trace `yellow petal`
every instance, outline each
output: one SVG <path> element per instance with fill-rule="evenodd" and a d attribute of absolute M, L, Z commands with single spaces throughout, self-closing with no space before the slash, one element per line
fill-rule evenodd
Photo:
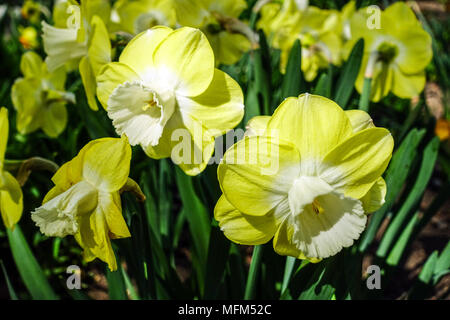
<path fill-rule="evenodd" d="M 425 71 L 422 71 L 416 74 L 404 74 L 398 67 L 394 67 L 393 75 L 393 79 L 392 92 L 397 96 L 401 98 L 409 99 L 420 95 L 424 88 L 425 87 L 426 79 Z"/>
<path fill-rule="evenodd" d="M 222 31 L 215 35 L 207 34 L 212 48 L 215 54 L 216 60 L 216 65 L 222 63 L 228 65 L 234 64 L 239 61 L 243 54 L 251 49 L 251 44 L 248 38 L 242 34 L 232 33 Z"/>
<path fill-rule="evenodd" d="M 169 73 L 174 75 L 174 80 L 173 88 L 175 88 L 177 94 L 190 97 L 194 97 L 201 94 L 209 87 L 214 75 L 214 68 L 215 64 L 213 51 L 206 37 L 200 30 L 187 27 L 183 27 L 174 31 L 162 42 L 153 55 L 153 59 L 155 67 L 165 74 Z"/>
<path fill-rule="evenodd" d="M 155 50 L 159 45 L 173 30 L 167 27 L 158 26 L 143 32 L 138 35 L 130 41 L 123 51 L 119 59 L 119 62 L 127 65 L 144 78 L 147 71 L 148 73 L 148 69 L 153 67 L 153 54 Z"/>
<path fill-rule="evenodd" d="M 149 145 L 144 150 L 148 156 L 155 159 L 159 159 L 171 157 L 172 161 L 179 166 L 187 174 L 193 176 L 197 175 L 205 169 L 214 151 L 214 136 L 210 134 L 208 130 L 198 121 L 192 118 L 187 114 L 183 117 L 179 110 L 175 110 L 172 116 L 164 127 L 163 132 L 158 144 L 154 146 Z"/>
<path fill-rule="evenodd" d="M 8 115 L 8 111 L 6 108 L 2 107 L 0 109 L 0 172 L 2 171 L 5 154 L 8 140 L 9 128 Z"/>
<path fill-rule="evenodd" d="M 296 98 L 288 98 L 277 108 L 268 125 L 267 134 L 274 135 L 278 134 L 280 139 L 288 141 L 297 146 L 302 158 L 302 162 L 310 162 L 312 165 L 301 169 L 307 175 L 314 175 L 317 165 L 324 156 L 342 141 L 352 134 L 352 128 L 349 120 L 345 113 L 337 104 L 330 100 L 320 96 L 308 94 L 303 94 Z"/>
<path fill-rule="evenodd" d="M 393 138 L 389 131 L 383 128 L 371 128 L 359 132 L 350 137 L 328 153 L 324 160 L 320 170 L 320 177 L 333 187 L 336 190 L 344 194 L 348 197 L 359 199 L 365 195 L 386 169 L 391 157 L 394 144 Z"/>
<path fill-rule="evenodd" d="M 199 96 L 192 98 L 187 98 L 183 97 L 178 99 L 178 103 L 182 113 L 186 113 L 201 122 L 205 128 L 215 131 L 215 136 L 219 136 L 224 134 L 238 125 L 242 119 L 244 114 L 244 100 L 242 90 L 236 81 L 222 71 L 216 69 L 213 80 L 207 90 Z"/>
<path fill-rule="evenodd" d="M 176 11 L 177 18 L 179 23 L 184 26 L 196 27 L 200 27 L 206 20 L 209 15 L 209 13 L 206 9 L 202 0 L 193 0 L 189 1 L 181 0 L 174 0 Z"/>
<path fill-rule="evenodd" d="M 80 62 L 79 69 L 89 106 L 92 110 L 97 111 L 98 109 L 97 103 L 95 98 L 96 88 L 96 80 L 95 75 L 93 71 L 88 57 L 83 57 Z"/>
<path fill-rule="evenodd" d="M 86 19 L 90 23 L 94 17 L 94 16 L 98 16 L 101 20 L 105 22 L 105 23 L 109 21 L 110 17 L 111 5 L 109 0 L 90 0 L 88 1 L 81 1 L 82 17 Z"/>
<path fill-rule="evenodd" d="M 271 116 L 256 116 L 251 119 L 248 122 L 246 126 L 246 130 L 245 135 L 249 136 L 260 135 L 264 135 L 266 131 L 269 122 L 271 118 Z"/>
<path fill-rule="evenodd" d="M 111 45 L 108 32 L 104 23 L 98 16 L 94 16 L 92 20 L 93 35 L 92 36 L 91 43 L 88 50 L 89 59 L 94 75 L 98 75 L 99 72 L 102 67 L 111 61 Z"/>
<path fill-rule="evenodd" d="M 349 119 L 351 123 L 353 130 L 354 133 L 370 128 L 375 127 L 375 126 L 372 119 L 368 113 L 364 111 L 355 109 L 356 110 L 346 110 L 345 112 Z"/>
<path fill-rule="evenodd" d="M 219 222 L 219 225 L 225 236 L 230 240 L 238 244 L 251 245 L 257 245 L 266 243 L 273 237 L 277 229 L 277 222 L 273 215 L 261 216 L 254 216 L 244 215 L 231 205 L 223 194 L 218 201 L 214 210 L 215 219 Z"/>
<path fill-rule="evenodd" d="M 66 126 L 67 122 L 67 111 L 65 102 L 55 102 L 50 105 L 47 110 L 43 113 L 42 128 L 45 133 L 50 137 L 55 138 L 61 134 L 64 130 Z"/>
<path fill-rule="evenodd" d="M 125 184 L 129 175 L 131 155 L 131 148 L 126 137 L 122 138 L 104 138 L 95 140 L 89 143 L 85 148 L 86 148 L 83 159 L 83 177 L 98 189 L 107 192 L 114 192 L 120 190 Z"/>
<path fill-rule="evenodd" d="M 111 208 L 100 201 L 96 210 L 90 215 L 80 219 L 80 230 L 76 237 L 77 241 L 84 250 L 85 259 L 88 261 L 92 260 L 96 257 L 107 263 L 111 271 L 115 271 L 117 268 L 116 258 L 112 249 L 106 217 L 110 209 Z"/>
<path fill-rule="evenodd" d="M 99 197 L 99 201 L 101 206 L 105 212 L 105 216 L 109 231 L 116 238 L 125 238 L 131 236 L 126 223 L 122 214 L 121 200 L 118 192 L 113 193 L 102 193 Z"/>
<path fill-rule="evenodd" d="M 365 196 L 360 199 L 362 203 L 364 210 L 366 214 L 374 212 L 381 208 L 381 207 L 385 202 L 385 198 L 387 189 L 385 180 L 380 177 L 375 183 Z"/>
<path fill-rule="evenodd" d="M 35 98 L 34 94 L 37 94 L 37 90 L 41 84 L 40 80 L 36 78 L 28 78 L 30 79 L 18 78 L 12 86 L 11 97 L 15 110 L 17 110 L 17 128 L 20 133 L 25 134 L 31 133 L 41 127 L 42 118 L 41 105 Z"/>
<path fill-rule="evenodd" d="M 115 89 L 121 84 L 127 81 L 132 82 L 139 79 L 139 76 L 129 67 L 126 64 L 114 62 L 109 64 L 102 68 L 97 78 L 97 95 L 99 100 L 105 109 L 107 109 L 107 105 L 109 98 Z"/>
<path fill-rule="evenodd" d="M 282 222 L 277 231 L 274 237 L 273 242 L 273 247 L 276 253 L 280 255 L 286 256 L 290 256 L 294 257 L 298 259 L 307 259 L 314 263 L 321 261 L 321 259 L 311 258 L 308 259 L 303 252 L 298 249 L 294 243 L 292 243 L 293 235 L 293 225 L 288 224 L 288 218 Z"/>
<path fill-rule="evenodd" d="M 29 52 L 24 53 L 21 59 L 20 66 L 21 71 L 24 76 L 27 77 L 42 77 L 43 75 L 43 61 L 41 57 L 36 53 L 32 51 L 27 51 Z"/>
<path fill-rule="evenodd" d="M 10 173 L 5 171 L 6 172 L 0 172 L 0 176 L 1 175 L 0 179 L 3 180 L 4 185 L 0 187 L 0 210 L 3 221 L 6 227 L 12 230 L 14 226 L 20 219 L 22 214 L 23 208 L 23 196 L 21 188 L 17 181 Z"/>
<path fill-rule="evenodd" d="M 237 143 L 226 152 L 222 161 L 218 168 L 218 177 L 222 191 L 228 200 L 240 211 L 248 215 L 261 216 L 267 213 L 284 199 L 286 198 L 294 180 L 299 175 L 300 169 L 300 156 L 295 146 L 284 142 L 280 142 L 270 137 L 264 137 L 255 136 L 251 137 L 246 137 Z"/>

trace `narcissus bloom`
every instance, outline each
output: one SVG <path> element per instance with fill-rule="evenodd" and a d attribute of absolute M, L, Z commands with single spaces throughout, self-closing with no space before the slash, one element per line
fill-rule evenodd
<path fill-rule="evenodd" d="M 140 1 L 120 0 L 114 4 L 112 15 L 112 20 L 116 25 L 116 29 L 127 32 L 134 35 L 138 34 L 146 30 L 156 26 L 162 26 L 175 27 L 176 23 L 176 15 L 173 0 L 144 0 Z"/>
<path fill-rule="evenodd" d="M 290 52 L 295 41 L 300 38 L 302 49 L 302 63 L 301 68 L 307 81 L 313 81 L 317 75 L 320 68 L 326 68 L 331 63 L 338 65 L 341 63 L 341 54 L 342 40 L 339 33 L 340 27 L 340 18 L 338 12 L 330 10 L 323 10 L 316 7 L 310 6 L 303 10 L 299 10 L 294 0 L 290 0 L 284 2 L 278 13 L 274 16 L 274 9 L 262 10 L 262 19 L 260 23 L 260 27 L 266 30 L 271 43 L 276 48 L 281 49 L 281 71 L 284 72 L 286 67 Z"/>
<path fill-rule="evenodd" d="M 51 179 L 56 184 L 44 198 L 43 205 L 35 210 L 31 217 L 42 233 L 48 236 L 64 237 L 68 235 L 74 235 L 77 241 L 84 250 L 84 257 L 88 261 L 98 258 L 106 262 L 111 270 L 117 270 L 117 264 L 111 245 L 110 239 L 130 237 L 130 233 L 122 215 L 120 191 L 127 183 L 130 168 L 131 148 L 127 140 L 125 136 L 122 138 L 106 138 L 95 140 L 87 144 L 74 159 L 62 166 Z"/>
<path fill-rule="evenodd" d="M 412 10 L 403 2 L 396 2 L 380 13 L 378 27 L 376 18 L 371 16 L 377 13 L 367 11 L 367 8 L 362 9 L 353 15 L 350 23 L 352 40 L 347 45 L 349 49 L 360 37 L 365 39 L 365 51 L 360 71 L 356 83 L 357 90 L 361 93 L 363 88 L 364 77 L 372 77 L 371 100 L 376 102 L 391 92 L 402 98 L 411 98 L 418 95 L 424 88 L 426 79 L 425 74 L 425 69 L 432 59 L 431 37 L 422 27 Z"/>
<path fill-rule="evenodd" d="M 41 4 L 32 0 L 26 0 L 23 5 L 21 9 L 21 14 L 24 19 L 28 20 L 33 23 L 36 24 L 38 23 L 41 15 L 42 9 Z"/>
<path fill-rule="evenodd" d="M 20 133 L 27 134 L 35 131 L 41 129 L 50 137 L 56 137 L 64 131 L 67 123 L 67 113 L 66 106 L 67 102 L 75 103 L 75 97 L 73 93 L 65 92 L 66 72 L 63 67 L 49 73 L 46 65 L 38 54 L 30 51 L 22 55 L 20 67 L 24 77 L 17 79 L 12 87 L 11 97 L 14 106 L 17 112 L 17 128 Z"/>
<path fill-rule="evenodd" d="M 0 212 L 4 225 L 8 228 L 13 229 L 15 224 L 19 221 L 23 210 L 23 196 L 21 188 L 17 180 L 8 172 L 4 170 L 4 165 L 5 155 L 8 139 L 9 126 L 7 109 L 2 107 L 0 110 Z"/>
<path fill-rule="evenodd" d="M 93 110 L 99 110 L 95 98 L 96 86 L 96 82 L 95 78 L 102 66 L 111 61 L 111 45 L 106 25 L 109 21 L 110 15 L 110 5 L 108 0 L 82 0 L 80 5 L 75 1 L 68 0 L 55 7 L 54 17 L 58 27 L 51 26 L 43 21 L 43 42 L 45 51 L 48 56 L 46 62 L 50 71 L 53 71 L 65 65 L 69 65 L 78 64 L 89 105 Z M 62 8 L 66 8 L 71 14 L 67 17 Z M 66 26 L 61 26 L 65 18 L 66 20 Z"/>
<path fill-rule="evenodd" d="M 242 34 L 246 34 L 244 24 L 237 19 L 242 12 L 247 8 L 246 0 L 236 0 L 232 1 L 222 0 L 194 0 L 190 1 L 180 0 L 174 0 L 177 14 L 177 21 L 183 26 L 198 28 L 204 32 L 208 39 L 214 51 L 217 65 L 221 63 L 226 64 L 234 64 L 241 58 L 244 53 L 250 50 L 251 44 L 249 38 Z"/>
<path fill-rule="evenodd" d="M 19 38 L 19 42 L 22 44 L 23 48 L 28 50 L 37 48 L 39 46 L 38 35 L 38 34 L 35 28 L 30 26 L 25 28 L 21 26 L 19 26 L 18 30 L 20 34 Z"/>
<path fill-rule="evenodd" d="M 126 134 L 132 145 L 140 145 L 149 157 L 157 159 L 171 157 L 187 174 L 196 175 L 205 168 L 214 150 L 214 138 L 221 135 L 234 128 L 241 120 L 244 112 L 243 95 L 239 86 L 230 76 L 214 67 L 214 54 L 205 36 L 200 30 L 186 27 L 175 30 L 165 27 L 155 27 L 144 32 L 133 39 L 124 50 L 118 62 L 111 63 L 105 66 L 98 77 L 98 96 L 119 135 Z M 180 138 L 182 152 L 178 149 L 180 145 Z"/>
<path fill-rule="evenodd" d="M 344 111 L 332 101 L 319 96 L 305 94 L 295 98 L 288 98 L 278 108 L 272 117 L 258 117 L 250 122 L 248 135 L 227 151 L 218 169 L 218 177 L 223 194 L 215 207 L 215 216 L 227 238 L 235 242 L 250 245 L 264 244 L 273 238 L 274 250 L 279 254 L 315 261 L 337 254 L 342 248 L 351 246 L 365 228 L 368 213 L 378 209 L 384 202 L 386 186 L 381 176 L 387 166 L 392 154 L 393 140 L 388 130 L 374 127 L 370 117 L 362 111 Z"/>

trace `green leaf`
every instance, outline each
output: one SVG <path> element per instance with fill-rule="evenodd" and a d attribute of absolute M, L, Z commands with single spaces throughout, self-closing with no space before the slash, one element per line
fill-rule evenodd
<path fill-rule="evenodd" d="M 335 264 L 337 260 L 337 256 L 335 256 L 318 263 L 310 263 L 306 260 L 303 260 L 302 263 L 293 276 L 286 290 L 282 293 L 281 300 L 289 300 L 293 299 L 300 300 L 330 300 L 335 292 L 335 287 L 333 277 L 336 273 L 337 266 Z"/>
<path fill-rule="evenodd" d="M 203 276 L 206 272 L 209 239 L 211 232 L 211 219 L 204 205 L 195 192 L 193 185 L 192 177 L 186 175 L 180 168 L 176 167 L 175 172 L 176 181 L 187 220 L 194 248 L 194 250 L 198 257 L 199 269 L 197 270 L 201 276 L 198 277 L 200 292 L 203 296 L 204 282 L 204 277 Z"/>
<path fill-rule="evenodd" d="M 281 91 L 282 93 L 282 99 L 289 97 L 297 97 L 301 93 L 305 91 L 305 82 L 302 70 L 301 69 L 301 45 L 300 40 L 296 40 L 292 48 L 290 53 L 285 75 L 283 79 Z"/>
<path fill-rule="evenodd" d="M 444 249 L 441 253 L 435 265 L 433 277 L 433 284 L 435 285 L 439 281 L 441 277 L 450 272 L 450 241 L 449 241 Z"/>
<path fill-rule="evenodd" d="M 412 219 L 411 218 L 406 227 L 401 234 L 399 238 L 396 242 L 388 257 L 386 261 L 388 265 L 397 266 L 402 256 L 405 249 L 409 243 L 415 227 L 417 226 L 419 219 L 417 215 L 414 215 Z"/>
<path fill-rule="evenodd" d="M 133 300 L 138 300 L 140 299 L 127 273 L 123 267 L 121 266 L 119 270 L 121 273 L 124 280 L 125 285 L 127 293 L 129 293 L 130 299 Z"/>
<path fill-rule="evenodd" d="M 403 205 L 389 225 L 383 237 L 376 253 L 378 257 L 385 257 L 399 233 L 402 227 L 404 227 L 411 214 L 411 210 L 418 205 L 420 201 L 434 169 L 439 147 L 440 141 L 438 137 L 434 137 L 427 145 L 425 148 L 419 173 L 415 183 Z"/>
<path fill-rule="evenodd" d="M 59 297 L 54 293 L 43 272 L 35 258 L 24 237 L 19 225 L 16 225 L 13 231 L 7 228 L 7 234 L 12 254 L 20 275 L 26 287 L 30 293 L 33 299 L 40 300 L 55 300 Z"/>
<path fill-rule="evenodd" d="M 430 283 L 432 279 L 437 261 L 438 261 L 438 251 L 434 251 L 428 258 L 423 267 L 421 271 L 408 296 L 408 300 L 422 300 L 428 297 L 432 293 L 433 289 Z"/>
<path fill-rule="evenodd" d="M 230 289 L 230 294 L 231 298 L 235 300 L 242 299 L 244 295 L 245 287 L 245 276 L 243 263 L 243 259 L 238 247 L 235 243 L 231 243 L 230 253 L 229 256 L 228 285 Z"/>
<path fill-rule="evenodd" d="M 2 260 L 0 260 L 0 266 L 1 266 L 8 290 L 11 300 L 18 300 L 18 297 L 12 285 L 8 275 L 6 269 Z"/>
<path fill-rule="evenodd" d="M 364 41 L 361 37 L 357 42 L 353 48 L 348 59 L 345 63 L 343 67 L 339 78 L 337 82 L 337 87 L 335 96 L 334 101 L 344 109 L 346 109 L 349 100 L 351 96 L 354 89 L 354 85 L 360 69 L 363 55 L 364 51 Z"/>
<path fill-rule="evenodd" d="M 320 76 L 317 84 L 314 91 L 314 94 L 322 96 L 329 98 L 331 97 L 332 84 L 333 76 L 333 68 L 334 68 L 331 64 L 329 67 L 328 73 L 322 73 Z"/>
<path fill-rule="evenodd" d="M 290 281 L 292 277 L 293 272 L 295 269 L 296 264 L 300 263 L 299 262 L 299 260 L 294 257 L 292 257 L 288 256 L 287 258 L 286 256 L 286 262 L 285 269 L 283 277 L 282 287 L 281 288 L 281 292 L 284 292 L 287 288 Z"/>
<path fill-rule="evenodd" d="M 106 276 L 108 284 L 108 288 L 109 298 L 111 300 L 128 300 L 125 283 L 124 279 L 120 270 L 122 267 L 119 265 L 117 270 L 113 272 L 110 271 L 109 268 L 106 268 Z"/>
<path fill-rule="evenodd" d="M 386 173 L 385 179 L 387 186 L 387 192 L 384 205 L 376 212 L 372 214 L 369 224 L 362 236 L 359 248 L 360 252 L 364 252 L 372 242 L 385 216 L 391 209 L 400 193 L 405 182 L 415 157 L 417 148 L 425 133 L 425 130 L 421 130 L 413 129 L 408 135 L 394 154 Z"/>
<path fill-rule="evenodd" d="M 220 285 L 224 277 L 230 250 L 230 246 L 231 242 L 226 238 L 221 230 L 217 227 L 213 227 L 211 231 L 211 236 L 209 242 L 207 265 L 205 276 L 205 280 L 204 299 L 216 299 Z"/>
<path fill-rule="evenodd" d="M 271 62 L 269 48 L 264 34 L 261 30 L 259 33 L 260 48 L 256 49 L 251 52 L 249 82 L 246 94 L 246 99 L 245 103 L 246 107 L 246 112 L 244 116 L 244 125 L 253 117 L 262 114 L 269 115 L 271 111 L 270 107 L 271 99 Z"/>

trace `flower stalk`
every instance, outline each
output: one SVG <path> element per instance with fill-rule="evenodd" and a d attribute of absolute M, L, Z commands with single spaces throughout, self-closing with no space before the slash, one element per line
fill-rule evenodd
<path fill-rule="evenodd" d="M 262 257 L 263 251 L 263 247 L 264 246 L 260 245 L 255 246 L 253 251 L 251 263 L 247 280 L 245 291 L 244 300 L 251 300 L 255 299 L 255 295 L 257 283 L 257 279 L 261 268 Z"/>

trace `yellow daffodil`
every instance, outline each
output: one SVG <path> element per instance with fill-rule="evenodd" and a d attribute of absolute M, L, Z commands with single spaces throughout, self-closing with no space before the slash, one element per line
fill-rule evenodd
<path fill-rule="evenodd" d="M 48 56 L 46 62 L 50 71 L 53 71 L 67 64 L 79 64 L 79 68 L 89 105 L 94 110 L 99 110 L 95 98 L 96 86 L 96 82 L 95 78 L 101 67 L 111 61 L 111 45 L 108 32 L 106 25 L 109 21 L 110 13 L 110 4 L 108 0 L 82 0 L 80 6 L 76 1 L 70 0 L 55 7 L 54 14 L 59 27 L 51 26 L 43 22 L 43 40 L 45 52 Z M 63 8 L 66 8 L 71 14 L 64 14 Z M 65 17 L 67 20 L 65 26 L 61 26 Z"/>
<path fill-rule="evenodd" d="M 231 1 L 223 0 L 194 0 L 190 1 L 180 0 L 174 0 L 177 14 L 177 21 L 183 26 L 198 28 L 204 32 L 208 39 L 214 51 L 217 65 L 221 63 L 226 64 L 234 64 L 240 59 L 243 53 L 247 52 L 250 48 L 251 44 L 247 36 L 244 36 L 247 28 L 237 18 L 247 7 L 246 0 L 240 0 Z"/>
<path fill-rule="evenodd" d="M 23 5 L 21 9 L 21 14 L 24 19 L 28 20 L 33 23 L 36 24 L 38 23 L 41 15 L 41 6 L 39 3 L 32 0 L 26 0 Z"/>
<path fill-rule="evenodd" d="M 98 258 L 107 263 L 112 271 L 117 269 L 117 265 L 110 239 L 130 237 L 130 233 L 122 215 L 120 191 L 127 183 L 130 167 L 131 149 L 127 140 L 124 136 L 123 138 L 105 138 L 92 141 L 85 146 L 75 158 L 61 167 L 52 178 L 55 185 L 44 198 L 43 205 L 35 210 L 31 217 L 42 233 L 48 236 L 64 237 L 68 235 L 74 235 L 77 241 L 84 250 L 84 257 L 88 261 Z"/>
<path fill-rule="evenodd" d="M 67 102 L 75 103 L 75 96 L 71 93 L 65 91 L 66 72 L 62 67 L 53 72 L 49 72 L 46 65 L 38 54 L 30 51 L 22 55 L 20 67 L 24 77 L 17 79 L 12 87 L 11 97 L 14 107 L 17 112 L 17 128 L 21 134 L 27 134 L 35 131 L 41 129 L 50 137 L 57 137 L 65 129 L 67 122 L 67 113 L 66 106 Z"/>
<path fill-rule="evenodd" d="M 175 30 L 165 27 L 155 27 L 140 34 L 129 43 L 121 55 L 119 60 L 104 67 L 98 77 L 98 96 L 119 135 L 126 134 L 132 145 L 140 145 L 149 157 L 157 159 L 170 157 L 189 175 L 199 174 L 206 166 L 213 152 L 215 138 L 234 128 L 241 121 L 244 112 L 243 95 L 239 86 L 230 76 L 214 67 L 214 54 L 205 36 L 200 30 L 186 27 Z"/>
<path fill-rule="evenodd" d="M 124 31 L 134 35 L 138 34 L 155 26 L 162 26 L 175 27 L 176 23 L 176 15 L 174 5 L 172 0 L 144 0 L 140 1 L 120 0 L 114 4 L 112 18 L 113 22 L 117 24 L 116 28 L 121 31 Z"/>
<path fill-rule="evenodd" d="M 344 41 L 348 41 L 352 39 L 351 30 L 351 19 L 356 11 L 356 1 L 352 0 L 347 3 L 342 9 L 339 13 L 341 32 L 342 37 Z"/>
<path fill-rule="evenodd" d="M 449 139 L 450 135 L 450 121 L 446 119 L 438 119 L 436 123 L 435 129 L 435 133 L 439 138 L 442 141 Z"/>
<path fill-rule="evenodd" d="M 296 22 L 300 14 L 307 9 L 308 5 L 298 3 L 294 0 L 286 0 L 282 1 L 264 1 L 265 3 L 260 10 L 261 16 L 257 24 L 257 27 L 265 32 L 269 40 L 275 47 L 280 48 L 281 44 L 280 42 L 287 37 L 292 28 L 291 26 Z"/>
<path fill-rule="evenodd" d="M 21 26 L 19 26 L 18 30 L 20 35 L 19 38 L 19 42 L 22 44 L 23 48 L 28 50 L 37 48 L 39 46 L 38 35 L 38 34 L 35 28 L 31 26 L 25 28 Z"/>
<path fill-rule="evenodd" d="M 218 177 L 223 194 L 215 207 L 215 216 L 227 238 L 235 242 L 250 245 L 264 244 L 273 238 L 274 249 L 278 254 L 316 261 L 334 255 L 343 248 L 351 246 L 365 228 L 368 213 L 378 209 L 384 202 L 386 186 L 381 176 L 387 166 L 392 154 L 393 138 L 387 129 L 374 127 L 369 114 L 358 110 L 345 112 L 334 102 L 319 96 L 305 94 L 295 98 L 287 98 L 277 109 L 272 117 L 257 117 L 250 122 L 246 137 L 227 151 L 218 169 Z"/>
<path fill-rule="evenodd" d="M 281 71 L 285 73 L 285 70 L 291 49 L 296 40 L 300 38 L 302 49 L 302 61 L 301 68 L 307 81 L 313 81 L 318 73 L 319 69 L 328 67 L 330 63 L 337 65 L 341 64 L 341 54 L 342 40 L 339 33 L 339 14 L 331 10 L 324 10 L 311 6 L 304 10 L 299 10 L 293 0 L 286 1 L 277 14 L 272 18 L 273 10 L 262 11 L 262 22 L 260 22 L 260 26 L 267 30 L 270 41 L 275 48 L 281 49 Z"/>
<path fill-rule="evenodd" d="M 9 128 L 8 117 L 8 113 L 7 109 L 2 107 L 0 110 L 0 211 L 3 222 L 6 227 L 13 230 L 15 224 L 19 221 L 23 210 L 23 197 L 21 187 L 15 178 L 8 172 L 4 170 L 4 165 L 5 155 L 8 139 Z"/>
<path fill-rule="evenodd" d="M 380 13 L 378 22 L 376 18 L 377 13 L 363 8 L 353 15 L 351 22 L 351 32 L 352 40 L 348 44 L 348 51 L 359 38 L 365 38 L 365 51 L 360 71 L 356 83 L 357 89 L 361 94 L 365 77 L 372 78 L 371 93 L 371 100 L 376 102 L 391 92 L 400 98 L 411 98 L 418 95 L 424 88 L 426 79 L 424 69 L 430 62 L 432 58 L 431 37 L 422 27 L 412 10 L 404 2 L 396 2 Z"/>

